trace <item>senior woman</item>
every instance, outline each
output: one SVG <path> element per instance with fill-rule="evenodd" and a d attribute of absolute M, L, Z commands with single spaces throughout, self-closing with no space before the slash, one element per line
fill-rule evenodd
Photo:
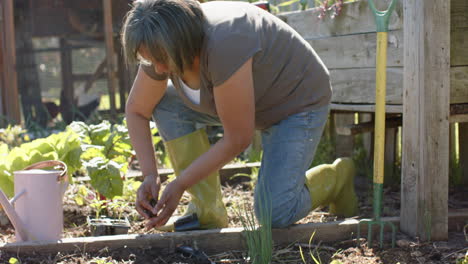
<path fill-rule="evenodd" d="M 225 228 L 228 222 L 226 210 L 222 200 L 218 170 L 244 150 L 251 142 L 255 129 L 261 130 L 263 155 L 254 197 L 256 217 L 261 219 L 260 207 L 267 208 L 271 214 L 272 227 L 285 227 L 304 217 L 313 209 L 321 205 L 329 205 L 332 213 L 348 216 L 354 215 L 358 207 L 353 185 L 354 167 L 350 158 L 338 159 L 332 164 L 318 166 L 307 171 L 312 161 L 328 115 L 331 93 L 328 70 L 312 48 L 299 34 L 275 16 L 251 4 L 240 2 L 210 2 L 201 4 L 192 0 L 137 0 L 127 15 L 122 32 L 122 42 L 127 60 L 140 66 L 126 105 L 126 116 L 130 137 L 145 178 L 137 193 L 136 210 L 148 220 L 147 227 L 159 228 L 166 224 L 176 208 L 185 190 L 193 196 L 186 213 L 197 213 L 202 228 Z M 148 121 L 153 117 L 166 146 L 177 177 L 167 185 L 159 199 L 160 183 Z M 199 125 L 223 125 L 224 136 L 211 147 L 204 130 Z M 158 202 L 154 207 L 149 203 L 153 198 Z"/>

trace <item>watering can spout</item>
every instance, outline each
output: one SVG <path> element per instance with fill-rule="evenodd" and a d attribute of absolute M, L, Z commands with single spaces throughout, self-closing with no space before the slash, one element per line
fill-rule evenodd
<path fill-rule="evenodd" d="M 6 214 L 10 220 L 13 226 L 17 232 L 20 237 L 21 241 L 27 241 L 28 239 L 26 228 L 24 224 L 16 212 L 13 206 L 8 199 L 4 192 L 0 189 L 0 203 L 2 206 Z"/>

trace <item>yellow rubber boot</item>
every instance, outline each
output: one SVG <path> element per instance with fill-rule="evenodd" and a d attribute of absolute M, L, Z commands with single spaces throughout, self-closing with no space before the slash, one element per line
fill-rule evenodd
<path fill-rule="evenodd" d="M 192 199 L 184 215 L 196 213 L 202 229 L 210 229 L 227 227 L 228 221 L 227 211 L 222 201 L 221 187 L 219 173 L 215 172 L 206 178 L 193 186 L 187 190 L 190 194 Z M 204 153 L 210 148 L 210 144 L 208 138 L 204 129 L 200 129 L 182 137 L 171 140 L 165 143 L 166 149 L 169 155 L 176 176 L 180 175 L 180 172 L 186 168 L 197 158 Z"/>
<path fill-rule="evenodd" d="M 350 217 L 356 215 L 358 212 L 358 204 L 357 197 L 354 190 L 354 176 L 356 172 L 352 159 L 348 158 L 339 158 L 332 164 L 326 164 L 317 166 L 312 168 L 306 172 L 306 184 L 310 192 L 312 203 L 312 209 L 322 206 L 329 205 L 330 213 L 346 217 Z"/>

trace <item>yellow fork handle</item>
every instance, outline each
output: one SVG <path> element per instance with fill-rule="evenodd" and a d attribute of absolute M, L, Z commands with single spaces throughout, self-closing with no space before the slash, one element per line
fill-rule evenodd
<path fill-rule="evenodd" d="M 388 37 L 387 32 L 377 32 L 377 48 L 376 71 L 376 92 L 375 121 L 374 162 L 374 183 L 383 184 L 384 174 L 384 161 L 385 127 L 385 118 L 386 78 L 387 50 L 387 39 Z"/>

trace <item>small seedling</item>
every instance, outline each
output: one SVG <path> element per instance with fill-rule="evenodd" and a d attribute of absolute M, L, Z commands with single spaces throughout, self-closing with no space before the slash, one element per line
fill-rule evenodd
<path fill-rule="evenodd" d="M 121 219 L 124 211 L 127 206 L 128 208 L 129 203 L 128 202 L 121 199 L 115 199 L 108 204 L 108 208 L 112 210 L 113 214 L 113 216 L 117 215 L 117 219 Z"/>
<path fill-rule="evenodd" d="M 90 205 L 90 206 L 96 210 L 95 218 L 98 219 L 99 219 L 100 215 L 102 211 L 103 210 L 107 208 L 107 201 L 105 200 L 100 200 L 97 198 L 96 197 Z"/>

